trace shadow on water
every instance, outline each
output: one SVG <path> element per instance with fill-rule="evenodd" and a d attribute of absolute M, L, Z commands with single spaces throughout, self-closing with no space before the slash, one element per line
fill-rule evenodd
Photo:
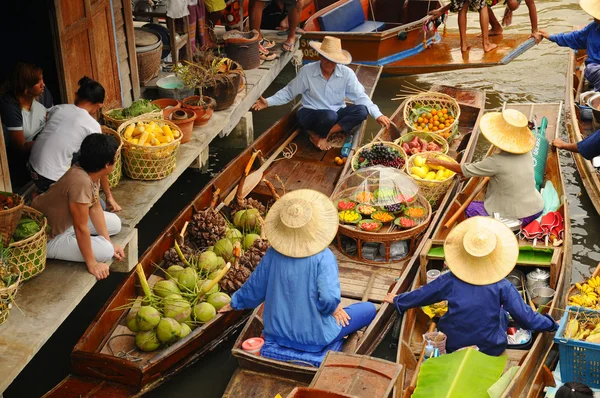
<path fill-rule="evenodd" d="M 567 52 L 546 41 L 523 55 L 508 65 L 500 67 L 415 76 L 384 78 L 377 87 L 374 100 L 385 114 L 390 115 L 401 102 L 390 99 L 417 87 L 425 91 L 433 84 L 444 84 L 483 89 L 487 91 L 487 109 L 499 109 L 504 101 L 515 102 L 555 102 L 564 100 L 567 62 Z M 20 397 L 39 397 L 63 379 L 70 371 L 70 351 L 100 309 L 125 276 L 121 274 L 111 274 L 110 278 L 97 284 L 4 394 L 5 398 Z M 585 192 L 571 156 L 565 153 L 562 162 L 572 221 L 574 263 L 573 280 L 579 281 L 586 277 L 600 260 L 600 252 L 597 237 L 600 231 L 600 219 Z M 140 253 L 147 248 L 186 204 L 203 188 L 213 175 L 223 168 L 240 151 L 228 149 L 211 150 L 209 174 L 204 174 L 188 169 L 156 204 L 138 226 Z M 204 398 L 220 397 L 237 365 L 230 352 L 235 335 L 211 353 L 146 396 L 151 397 L 169 397 L 200 396 Z M 589 19 L 579 8 L 577 0 L 537 0 L 540 27 L 554 33 L 570 30 L 572 26 L 588 24 Z M 265 110 L 254 118 L 255 133 L 262 132 L 289 110 L 290 105 Z M 506 32 L 528 32 L 529 25 L 526 7 L 522 7 L 514 14 L 512 26 Z M 395 342 L 390 333 L 376 351 L 375 356 L 395 361 Z M 289 65 L 264 95 L 270 95 L 283 86 L 294 76 L 294 69 Z M 469 19 L 470 32 L 476 33 L 479 29 L 475 13 L 471 13 Z M 366 135 L 375 135 L 379 126 L 371 118 Z M 456 28 L 456 18 L 450 17 L 449 28 Z M 562 137 L 566 136 L 563 117 Z"/>

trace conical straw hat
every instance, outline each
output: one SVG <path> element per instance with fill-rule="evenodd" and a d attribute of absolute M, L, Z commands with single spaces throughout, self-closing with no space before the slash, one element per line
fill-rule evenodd
<path fill-rule="evenodd" d="M 332 241 L 335 237 L 338 229 L 338 213 L 336 207 L 327 196 L 317 191 L 306 189 L 302 189 L 288 193 L 275 202 L 268 213 L 265 220 L 265 234 L 272 247 L 279 252 L 287 256 L 297 258 L 308 257 L 324 250 Z"/>
<path fill-rule="evenodd" d="M 528 126 L 528 122 L 527 117 L 517 110 L 510 109 L 506 109 L 502 112 L 489 112 L 482 117 L 480 125 L 481 132 L 490 143 L 504 151 L 516 154 L 521 154 L 531 151 L 535 145 L 535 138 Z"/>
<path fill-rule="evenodd" d="M 444 244 L 445 259 L 448 266 L 455 276 L 465 282 L 475 285 L 486 285 L 498 282 L 507 276 L 513 269 L 517 262 L 519 247 L 517 239 L 513 232 L 503 223 L 490 217 L 472 217 L 456 226 L 447 237 Z"/>
<path fill-rule="evenodd" d="M 598 0 L 580 0 L 580 6 L 583 10 L 594 18 L 600 20 L 600 1 Z"/>
<path fill-rule="evenodd" d="M 342 49 L 340 39 L 332 36 L 324 36 L 322 43 L 315 41 L 309 41 L 310 46 L 314 49 L 321 55 L 331 61 L 335 63 L 346 65 L 351 63 L 352 59 L 351 54 L 347 51 Z"/>

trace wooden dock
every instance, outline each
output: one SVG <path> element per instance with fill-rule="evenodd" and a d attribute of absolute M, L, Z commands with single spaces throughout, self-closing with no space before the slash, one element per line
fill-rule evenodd
<path fill-rule="evenodd" d="M 93 287 L 97 281 L 88 271 L 83 263 L 72 263 L 54 260 L 48 260 L 46 268 L 41 274 L 23 285 L 19 290 L 8 320 L 0 326 L 0 396 Z M 122 221 L 122 231 L 113 238 L 114 242 L 124 247 L 127 257 L 122 262 L 110 262 L 111 272 L 129 272 L 137 262 L 138 255 L 136 226 L 160 198 L 188 167 L 198 166 L 207 161 L 209 145 L 215 138 L 228 136 L 249 110 L 251 106 L 274 80 L 293 56 L 293 52 L 282 52 L 276 60 L 264 62 L 258 69 L 245 71 L 247 80 L 246 87 L 238 95 L 233 105 L 228 109 L 214 113 L 208 124 L 194 129 L 192 141 L 181 145 L 177 157 L 177 166 L 171 175 L 160 181 L 137 181 L 124 177 L 113 191 L 116 201 L 124 208 L 118 214 Z M 286 36 L 277 36 L 275 32 L 263 31 L 264 36 L 282 43 Z M 199 191 L 204 187 L 197 187 Z"/>

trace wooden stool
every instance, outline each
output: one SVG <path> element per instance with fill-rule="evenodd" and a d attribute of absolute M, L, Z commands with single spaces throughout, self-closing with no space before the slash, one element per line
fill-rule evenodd
<path fill-rule="evenodd" d="M 170 40 L 171 53 L 173 65 L 179 63 L 179 50 L 182 48 L 187 46 L 186 51 L 186 60 L 190 62 L 192 61 L 192 55 L 193 51 L 191 37 L 189 18 L 188 16 L 182 18 L 183 20 L 183 34 L 178 36 L 175 25 L 175 19 L 167 17 L 166 19 L 169 32 Z"/>

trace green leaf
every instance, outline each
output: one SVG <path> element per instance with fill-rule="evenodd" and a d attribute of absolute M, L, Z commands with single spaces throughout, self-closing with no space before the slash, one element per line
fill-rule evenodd
<path fill-rule="evenodd" d="M 418 376 L 416 388 L 412 396 L 414 398 L 429 398 L 433 397 L 440 398 L 488 398 L 487 390 L 500 378 L 505 367 L 507 358 L 506 356 L 495 357 L 484 354 L 472 348 L 468 348 L 451 354 L 443 355 L 437 358 L 431 358 L 424 362 Z"/>
<path fill-rule="evenodd" d="M 544 266 L 550 266 L 551 264 L 554 249 L 550 248 L 534 248 L 531 246 L 522 246 L 519 250 L 519 256 L 517 262 L 518 264 Z M 443 246 L 435 246 L 437 247 L 432 247 L 428 253 L 428 256 L 433 259 L 443 259 L 445 255 Z"/>

